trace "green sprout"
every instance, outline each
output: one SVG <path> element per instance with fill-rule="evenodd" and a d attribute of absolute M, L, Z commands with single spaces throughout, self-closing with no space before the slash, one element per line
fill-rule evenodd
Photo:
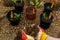
<path fill-rule="evenodd" d="M 37 7 L 40 3 L 39 0 L 36 0 L 36 5 Z"/>
<path fill-rule="evenodd" d="M 44 13 L 43 16 L 45 19 L 47 17 L 46 13 Z"/>
<path fill-rule="evenodd" d="M 16 4 L 18 0 L 11 0 Z M 22 0 L 20 0 L 20 1 L 21 1 Z"/>
<path fill-rule="evenodd" d="M 34 2 L 31 0 L 30 3 L 30 5 L 35 6 L 39 6 L 40 3 L 39 0 L 35 0 L 35 2 Z"/>
<path fill-rule="evenodd" d="M 20 15 L 21 14 L 14 13 L 15 17 L 14 15 L 14 18 L 19 19 Z"/>
<path fill-rule="evenodd" d="M 15 3 L 17 3 L 17 0 L 11 0 Z"/>
<path fill-rule="evenodd" d="M 35 5 L 34 4 L 31 0 L 30 3 L 31 5 Z"/>
<path fill-rule="evenodd" d="M 49 6 L 46 8 L 51 8 Z"/>

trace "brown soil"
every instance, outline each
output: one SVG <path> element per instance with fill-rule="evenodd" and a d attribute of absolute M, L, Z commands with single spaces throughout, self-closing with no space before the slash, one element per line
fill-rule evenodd
<path fill-rule="evenodd" d="M 15 38 L 17 33 L 20 29 L 23 29 L 24 27 L 30 26 L 31 24 L 36 23 L 38 26 L 40 22 L 40 15 L 43 12 L 41 11 L 43 8 L 37 8 L 36 19 L 32 21 L 29 20 L 28 19 L 26 19 L 26 16 L 25 13 L 22 13 L 22 16 L 19 25 L 16 26 L 13 26 L 9 23 L 9 21 L 6 19 L 5 15 L 6 15 L 6 12 L 7 10 L 9 11 L 9 10 L 14 9 L 13 7 L 5 7 L 0 3 L 0 40 L 14 40 L 15 37 Z M 60 11 L 58 10 L 53 12 L 54 13 L 54 18 L 52 23 L 49 29 L 46 30 L 46 32 L 49 35 L 54 37 L 60 37 Z M 56 12 L 58 13 L 56 14 Z M 26 6 L 25 6 L 26 7 Z M 2 15 L 3 15 L 3 16 Z M 2 17 L 1 17 L 2 16 Z"/>

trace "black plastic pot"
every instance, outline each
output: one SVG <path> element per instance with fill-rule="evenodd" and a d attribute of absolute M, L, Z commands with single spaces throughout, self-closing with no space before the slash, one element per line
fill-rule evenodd
<path fill-rule="evenodd" d="M 51 8 L 52 5 L 53 4 L 48 2 L 44 4 L 44 11 L 48 12 L 52 12 L 52 11 L 54 7 Z"/>
<path fill-rule="evenodd" d="M 15 4 L 14 2 L 15 10 L 17 10 L 21 12 L 23 12 L 24 6 L 24 0 L 21 4 L 20 1 L 21 0 L 17 0 Z"/>
<path fill-rule="evenodd" d="M 49 28 L 51 23 L 52 23 L 53 17 L 52 15 L 50 19 L 46 19 L 42 16 L 44 15 L 42 13 L 40 16 L 40 27 L 42 27 L 44 29 L 48 29 Z"/>
<path fill-rule="evenodd" d="M 7 14 L 6 16 L 9 21 L 10 21 L 11 25 L 13 25 L 14 26 L 19 24 L 20 20 L 21 14 L 22 13 L 16 10 L 10 10 Z M 20 17 L 16 19 L 15 17 L 14 19 L 15 14 L 14 16 L 14 13 L 19 14 L 20 14 L 19 16 Z M 13 18 L 10 17 L 11 13 L 11 11 L 13 12 Z"/>

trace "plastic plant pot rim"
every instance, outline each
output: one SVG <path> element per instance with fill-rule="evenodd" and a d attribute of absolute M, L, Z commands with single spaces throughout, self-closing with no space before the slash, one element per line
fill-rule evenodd
<path fill-rule="evenodd" d="M 26 14 L 28 14 L 27 10 L 28 11 L 29 10 L 33 10 L 33 8 L 35 13 L 30 13 L 32 14 L 36 14 L 36 10 L 34 6 L 28 6 L 26 9 Z"/>
<path fill-rule="evenodd" d="M 12 0 L 14 4 L 15 3 L 16 5 L 17 1 L 19 3 L 23 3 L 25 1 L 21 0 Z"/>
<path fill-rule="evenodd" d="M 24 4 L 18 4 L 20 5 L 14 4 L 14 7 L 24 7 Z"/>
<path fill-rule="evenodd" d="M 43 5 L 46 6 L 51 6 L 53 4 L 48 2 L 47 2 Z"/>
<path fill-rule="evenodd" d="M 16 6 L 21 7 L 19 6 L 23 7 L 25 5 L 21 4 L 17 5 L 19 4 L 13 4 Z"/>
<path fill-rule="evenodd" d="M 48 9 L 52 10 L 54 8 L 54 4 L 52 8 L 46 8 L 52 6 L 52 5 L 53 4 L 48 2 L 44 4 L 44 8 L 50 10 Z"/>
<path fill-rule="evenodd" d="M 24 6 L 24 2 L 22 3 L 15 3 L 17 4 L 14 3 L 15 6 L 18 4 L 21 6 Z"/>

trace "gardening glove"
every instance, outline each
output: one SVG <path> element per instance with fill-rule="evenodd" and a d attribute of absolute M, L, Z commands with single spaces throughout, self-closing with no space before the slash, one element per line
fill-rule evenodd
<path fill-rule="evenodd" d="M 36 39 L 39 40 L 47 40 L 45 39 L 49 36 L 45 33 L 44 29 L 42 29 L 42 28 L 38 26 L 40 30 L 37 35 Z"/>
<path fill-rule="evenodd" d="M 33 37 L 28 35 L 22 30 L 22 40 L 34 40 L 34 38 Z"/>
<path fill-rule="evenodd" d="M 31 25 L 32 28 L 31 30 L 32 30 L 32 32 L 31 33 L 32 33 L 32 36 L 34 36 L 34 39 L 36 39 L 36 40 L 45 40 L 49 36 L 45 32 L 44 29 L 42 29 L 42 28 L 34 24 Z M 33 30 L 32 29 L 33 29 Z M 33 33 L 32 32 L 33 32 Z"/>
<path fill-rule="evenodd" d="M 36 40 L 45 40 L 49 36 L 44 32 L 44 29 L 42 29 L 41 27 L 37 26 L 34 24 L 31 25 L 31 27 L 28 28 L 27 30 L 29 30 L 29 31 L 26 31 L 26 33 L 24 31 L 22 31 L 22 38 L 23 40 L 35 40 L 36 39 Z M 32 31 L 30 32 L 30 31 Z M 28 33 L 26 34 L 26 33 Z M 27 35 L 28 34 L 28 35 Z M 31 36 L 30 36 L 31 35 Z"/>

